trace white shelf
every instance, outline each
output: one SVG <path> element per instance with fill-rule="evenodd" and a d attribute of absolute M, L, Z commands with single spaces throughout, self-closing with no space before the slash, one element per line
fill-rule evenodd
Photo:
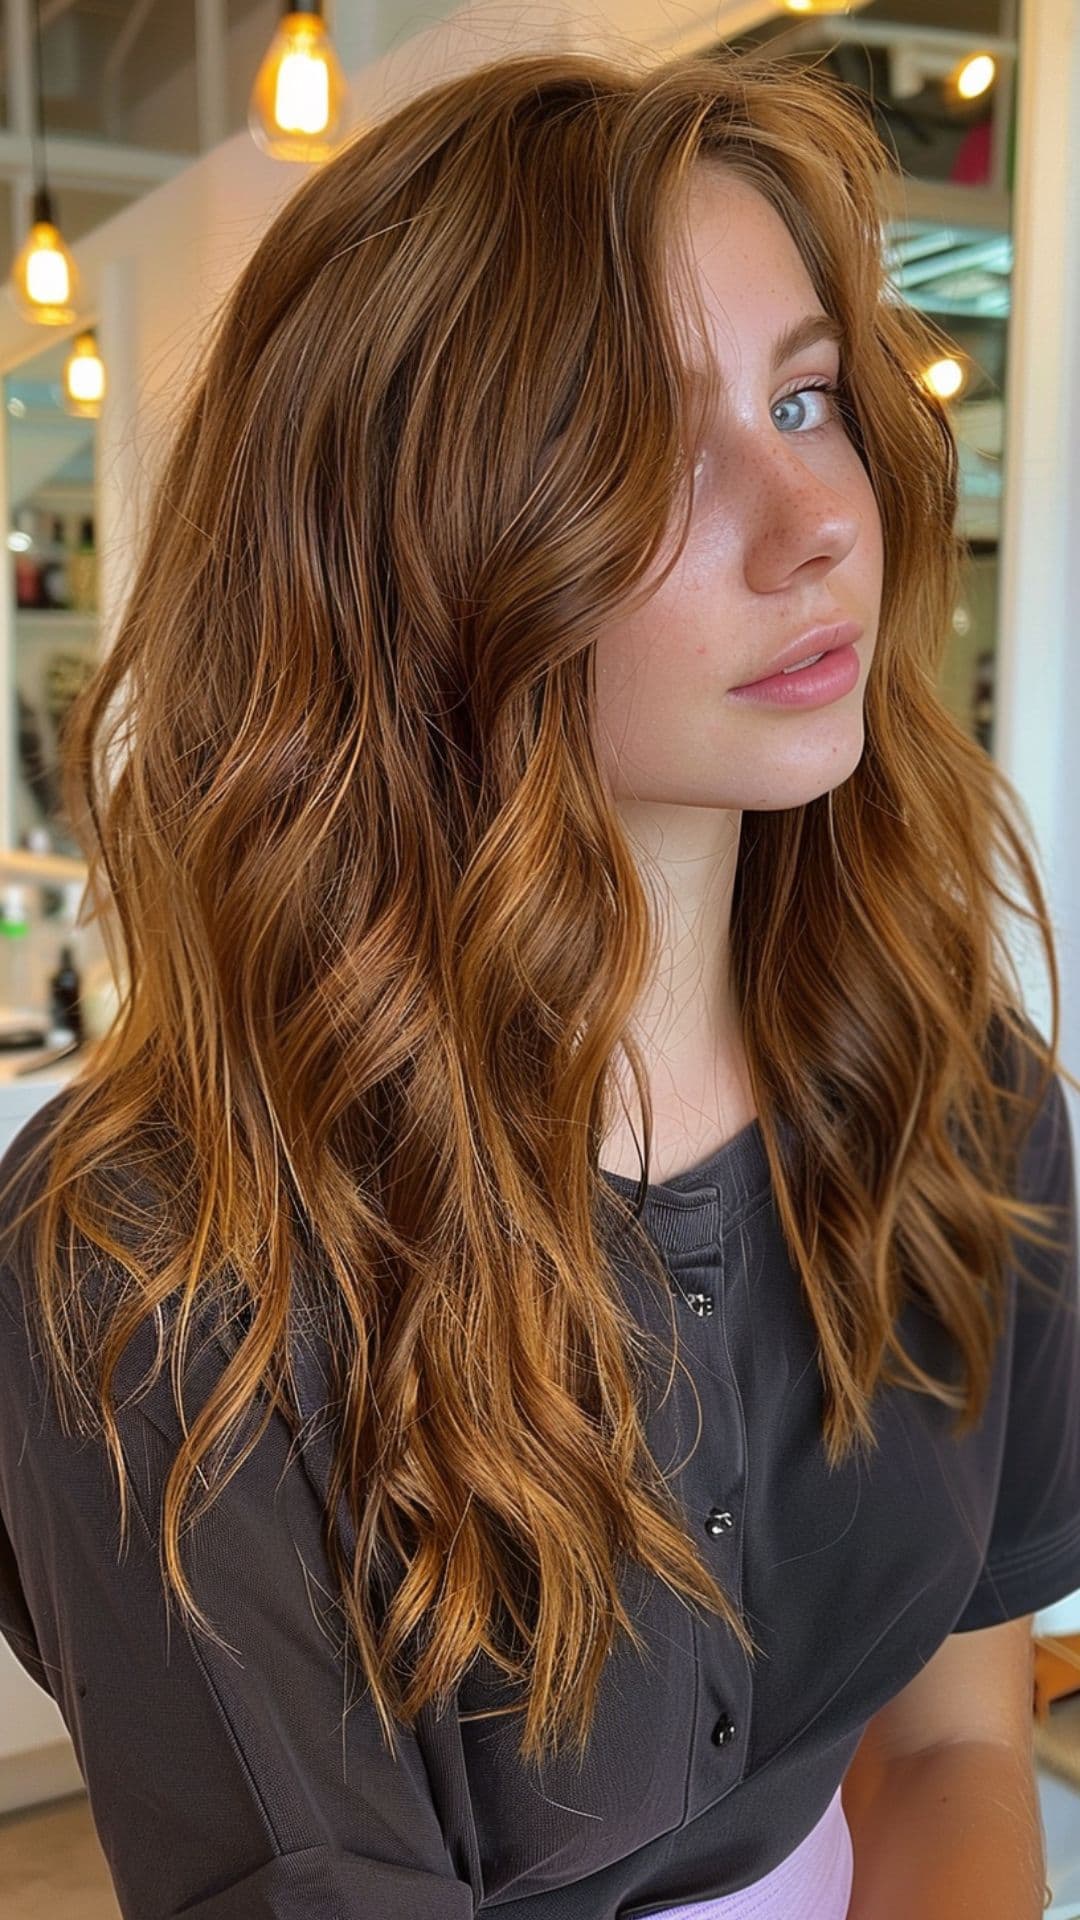
<path fill-rule="evenodd" d="M 77 632 L 85 630 L 96 630 L 99 622 L 99 614 L 95 611 L 82 611 L 70 609 L 49 609 L 15 608 L 16 629 L 32 629 L 36 631 Z"/>

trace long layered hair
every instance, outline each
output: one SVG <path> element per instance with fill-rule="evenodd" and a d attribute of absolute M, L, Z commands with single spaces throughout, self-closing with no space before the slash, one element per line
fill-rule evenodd
<path fill-rule="evenodd" d="M 265 232 L 219 313 L 165 457 L 124 615 L 63 736 L 64 791 L 122 998 L 114 1026 L 89 1052 L 42 1141 L 34 1250 L 24 1258 L 64 1426 L 104 1438 L 128 1512 L 113 1376 L 126 1344 L 149 1324 L 165 1335 L 183 1437 L 164 1490 L 161 1549 L 168 1582 L 192 1626 L 215 1636 L 184 1576 L 181 1538 L 294 1392 L 293 1338 L 302 1311 L 316 1314 L 333 1360 L 334 1462 L 324 1540 L 383 1734 L 453 1691 L 480 1651 L 524 1685 L 522 1755 L 587 1736 L 612 1635 L 639 1637 L 619 1594 L 626 1559 L 722 1617 L 752 1654 L 746 1623 L 704 1562 L 646 1442 L 639 1390 L 650 1343 L 620 1297 L 606 1223 L 624 1227 L 657 1288 L 671 1291 L 635 1208 L 605 1189 L 598 1153 L 615 1114 L 620 1049 L 638 1090 L 647 1181 L 653 1116 L 631 1021 L 658 957 L 657 926 L 593 749 L 594 637 L 686 537 L 699 418 L 687 393 L 685 316 L 697 299 L 686 248 L 687 189 L 695 166 L 734 170 L 763 193 L 787 223 L 822 304 L 844 324 L 841 411 L 876 491 L 884 534 L 883 618 L 865 693 L 865 750 L 854 773 L 826 799 L 744 817 L 729 943 L 748 1066 L 783 1234 L 818 1334 L 828 1464 L 874 1442 L 869 1402 L 883 1379 L 938 1397 L 973 1427 L 987 1394 L 1014 1234 L 1046 1246 L 1044 1213 L 1009 1195 L 1020 1131 L 1057 1066 L 1058 980 L 1050 923 L 1016 792 L 943 707 L 936 684 L 958 586 L 956 442 L 920 371 L 943 345 L 932 324 L 893 296 L 883 275 L 881 186 L 894 166 L 854 91 L 790 58 L 725 49 L 638 73 L 584 54 L 507 57 L 437 85 L 356 137 L 305 181 Z M 1001 923 L 1010 908 L 1039 930 L 1054 996 L 1049 1047 L 1025 1018 Z M 917 1287 L 961 1353 L 962 1387 L 922 1373 L 895 1337 L 898 1310 Z M 194 1418 L 181 1395 L 190 1337 L 230 1328 L 232 1357 Z M 1022 1097 L 993 1076 L 995 1030 L 1042 1062 L 1042 1082 Z M 336 1521 L 344 1499 L 357 1542 L 348 1560 Z"/>

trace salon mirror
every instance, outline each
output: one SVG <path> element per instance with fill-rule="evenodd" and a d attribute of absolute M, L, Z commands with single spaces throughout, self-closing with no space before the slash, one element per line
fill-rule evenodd
<path fill-rule="evenodd" d="M 82 856 L 63 811 L 58 778 L 58 746 L 67 709 L 97 661 L 99 635 L 95 492 L 97 417 L 70 394 L 67 370 L 78 336 L 65 335 L 7 372 L 3 381 L 9 562 L 7 814 L 10 844 L 36 852 Z"/>

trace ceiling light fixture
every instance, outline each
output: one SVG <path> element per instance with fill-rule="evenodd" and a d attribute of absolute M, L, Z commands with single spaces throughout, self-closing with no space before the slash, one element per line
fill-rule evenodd
<path fill-rule="evenodd" d="M 92 330 L 85 330 L 77 336 L 63 368 L 63 386 L 65 407 L 69 413 L 82 417 L 98 418 L 105 387 L 105 368 L 97 349 L 95 334 Z"/>
<path fill-rule="evenodd" d="M 258 145 L 272 157 L 307 162 L 328 158 L 334 151 L 348 97 L 346 82 L 323 18 L 323 0 L 286 0 L 284 13 L 258 71 L 250 99 L 248 120 L 250 132 Z"/>
<path fill-rule="evenodd" d="M 951 83 L 960 98 L 966 100 L 977 98 L 989 89 L 996 76 L 997 64 L 989 53 L 980 53 L 966 58 L 951 78 Z"/>
<path fill-rule="evenodd" d="M 32 227 L 11 269 L 11 291 L 18 309 L 33 323 L 48 325 L 68 325 L 74 320 L 77 291 L 77 276 L 74 261 L 55 221 L 53 200 L 48 186 L 46 170 L 40 10 L 39 0 L 35 0 L 34 55 L 36 90 L 36 134 L 31 126 L 32 168 L 34 183 Z"/>

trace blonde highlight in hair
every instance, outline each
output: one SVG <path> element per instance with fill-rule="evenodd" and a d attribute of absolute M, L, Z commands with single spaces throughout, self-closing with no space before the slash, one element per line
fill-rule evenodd
<path fill-rule="evenodd" d="M 83 829 L 91 893 L 123 991 L 117 1022 L 89 1054 L 39 1152 L 49 1160 L 29 1271 L 48 1370 L 66 1421 L 104 1437 L 128 1514 L 113 1379 L 128 1342 L 155 1329 L 154 1380 L 168 1357 L 183 1437 L 164 1492 L 162 1570 L 191 1625 L 217 1638 L 184 1576 L 181 1541 L 256 1444 L 275 1407 L 296 1413 L 293 1348 L 308 1315 L 333 1359 L 334 1463 L 324 1537 L 354 1646 L 386 1736 L 453 1692 L 478 1653 L 524 1685 L 522 1754 L 537 1757 L 569 1731 L 583 1750 L 614 1634 L 641 1642 L 619 1592 L 629 1560 L 724 1619 L 750 1655 L 753 1636 L 701 1556 L 646 1442 L 640 1394 L 653 1347 L 622 1301 L 604 1224 L 620 1229 L 665 1299 L 671 1287 L 634 1210 L 605 1190 L 598 1161 L 623 1048 L 642 1103 L 646 1180 L 653 1127 L 645 1070 L 628 1028 L 658 954 L 646 896 L 593 750 L 593 639 L 603 622 L 641 595 L 678 519 L 698 420 L 687 400 L 685 315 L 696 297 L 680 236 L 695 168 L 735 169 L 783 214 L 824 306 L 844 324 L 841 405 L 881 507 L 886 572 L 861 763 L 838 790 L 801 808 L 745 816 L 731 913 L 731 965 L 779 1221 L 819 1339 L 828 1465 L 873 1442 L 870 1400 L 883 1379 L 938 1398 L 974 1426 L 988 1388 L 1014 1231 L 1042 1246 L 1042 1213 L 1009 1197 L 1018 1138 L 1006 1108 L 1036 1105 L 997 1087 L 986 1052 L 995 1029 L 1056 1066 L 1059 990 L 1050 922 L 1014 792 L 934 691 L 957 587 L 956 450 L 946 415 L 918 377 L 939 339 L 883 285 L 878 187 L 891 164 L 853 91 L 790 60 L 727 50 L 636 74 L 588 55 L 525 54 L 446 80 L 349 142 L 280 211 L 229 293 L 172 441 L 117 638 L 72 711 L 64 737 L 64 804 Z M 1047 953 L 1055 1015 L 1049 1051 L 1021 1017 L 999 921 L 1010 906 L 1038 929 Z M 895 1339 L 897 1313 L 914 1290 L 941 1316 L 965 1363 L 963 1388 L 922 1374 Z M 231 1360 L 191 1421 L 181 1396 L 192 1334 L 230 1333 Z M 347 1563 L 336 1519 L 344 1499 L 357 1541 Z M 996 855 L 1016 874 L 1027 907 L 998 883 Z"/>

